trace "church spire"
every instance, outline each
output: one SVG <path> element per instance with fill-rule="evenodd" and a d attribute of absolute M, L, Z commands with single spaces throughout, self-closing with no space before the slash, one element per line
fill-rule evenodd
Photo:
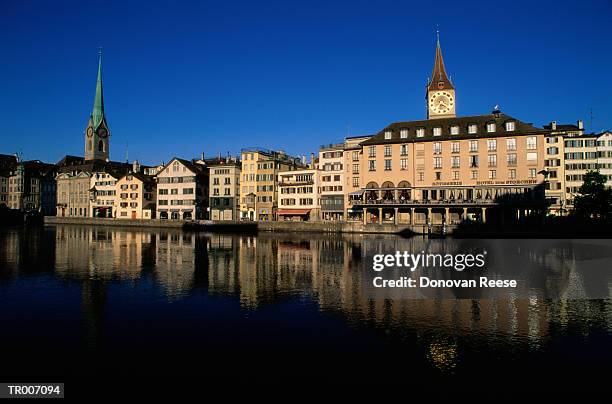
<path fill-rule="evenodd" d="M 439 33 L 437 30 L 437 43 L 436 48 L 434 65 L 431 78 L 428 86 L 430 90 L 454 89 L 453 85 L 447 75 L 444 64 L 440 43 Z"/>
<path fill-rule="evenodd" d="M 99 48 L 99 62 L 97 78 L 96 89 L 92 114 L 92 119 L 94 128 L 97 128 L 104 119 L 104 101 L 103 97 L 102 76 L 102 48 Z"/>

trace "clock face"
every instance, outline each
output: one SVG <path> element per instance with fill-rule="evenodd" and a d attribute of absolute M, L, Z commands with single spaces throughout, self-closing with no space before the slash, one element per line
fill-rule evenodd
<path fill-rule="evenodd" d="M 87 129 L 87 133 L 86 131 L 88 137 L 91 137 L 93 134 L 93 129 L 92 127 L 88 127 Z"/>
<path fill-rule="evenodd" d="M 454 101 L 453 97 L 450 93 L 443 91 L 445 92 L 437 92 L 432 95 L 429 102 L 429 107 L 431 111 L 437 114 L 444 114 L 451 113 L 453 109 L 454 105 Z"/>
<path fill-rule="evenodd" d="M 106 129 L 104 128 L 99 128 L 97 132 L 99 137 L 103 138 L 107 137 L 108 133 Z"/>

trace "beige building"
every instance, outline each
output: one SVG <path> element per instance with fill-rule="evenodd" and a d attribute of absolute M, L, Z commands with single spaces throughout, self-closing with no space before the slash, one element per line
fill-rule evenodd
<path fill-rule="evenodd" d="M 116 184 L 121 174 L 103 171 L 95 171 L 90 178 L 90 216 L 94 217 L 111 218 L 116 216 L 116 209 L 115 205 L 116 199 Z"/>
<path fill-rule="evenodd" d="M 363 151 L 360 143 L 369 139 L 372 136 L 355 136 L 345 138 L 343 153 L 344 165 L 344 216 L 346 221 L 362 220 L 362 209 L 353 209 L 350 203 L 353 199 L 358 198 L 363 194 L 362 187 L 363 185 L 361 176 L 363 172 L 362 168 L 363 162 Z"/>
<path fill-rule="evenodd" d="M 213 220 L 239 220 L 240 216 L 240 192 L 241 162 L 233 158 L 209 166 L 209 190 L 210 218 Z"/>
<path fill-rule="evenodd" d="M 129 173 L 117 180 L 116 188 L 116 218 L 121 219 L 151 219 L 155 218 L 156 208 L 156 184 L 154 178 L 140 173 Z"/>
<path fill-rule="evenodd" d="M 454 224 L 467 219 L 485 221 L 492 216 L 497 221 L 518 218 L 531 213 L 540 213 L 545 209 L 544 188 L 544 137 L 549 131 L 523 122 L 496 109 L 491 114 L 459 117 L 455 115 L 455 89 L 446 73 L 439 42 L 438 42 L 433 72 L 426 93 L 428 119 L 422 120 L 392 123 L 375 135 L 359 144 L 358 151 L 345 149 L 354 160 L 349 168 L 354 174 L 350 176 L 353 186 L 347 190 L 349 210 L 353 218 L 357 217 L 367 223 Z"/>
<path fill-rule="evenodd" d="M 208 168 L 202 164 L 187 160 L 177 158 L 173 158 L 157 175 L 157 217 L 161 219 L 179 219 L 183 220 L 202 219 L 206 218 L 206 212 L 208 196 Z"/>
<path fill-rule="evenodd" d="M 546 197 L 550 204 L 549 209 L 549 214 L 560 215 L 565 215 L 569 209 L 566 190 L 565 159 L 565 138 L 573 138 L 584 134 L 584 127 L 583 122 L 579 120 L 576 124 L 558 124 L 555 120 L 543 127 L 550 132 L 546 135 L 545 158 L 546 192 Z"/>
<path fill-rule="evenodd" d="M 299 158 L 292 157 L 281 151 L 274 151 L 258 148 L 242 149 L 242 168 L 240 216 L 242 220 L 249 220 L 268 221 L 276 219 L 276 215 L 278 195 L 277 177 L 279 172 L 294 170 L 304 168 L 305 164 L 301 163 Z"/>
<path fill-rule="evenodd" d="M 58 174 L 56 178 L 57 186 L 57 216 L 66 217 L 90 217 L 89 208 L 90 196 L 89 192 L 91 181 L 91 173 L 87 171 L 63 171 Z"/>
<path fill-rule="evenodd" d="M 321 220 L 334 221 L 344 220 L 344 180 L 345 174 L 344 163 L 344 144 L 327 145 L 320 148 L 319 153 L 320 186 L 321 208 Z"/>
<path fill-rule="evenodd" d="M 321 219 L 320 190 L 320 171 L 316 169 L 312 168 L 311 169 L 282 172 L 278 174 L 278 209 L 277 214 L 278 220 L 293 221 L 318 221 Z"/>

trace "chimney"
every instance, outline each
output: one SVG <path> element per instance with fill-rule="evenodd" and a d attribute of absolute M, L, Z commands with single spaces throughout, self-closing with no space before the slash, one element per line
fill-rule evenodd
<path fill-rule="evenodd" d="M 553 130 L 557 130 L 557 122 L 555 121 L 551 121 L 550 126 L 552 131 Z"/>
<path fill-rule="evenodd" d="M 205 157 L 205 155 L 203 151 L 201 154 L 201 160 L 204 161 Z"/>
<path fill-rule="evenodd" d="M 311 153 L 310 160 L 310 168 L 313 169 L 314 169 L 315 163 L 315 154 L 313 153 Z"/>
<path fill-rule="evenodd" d="M 577 123 L 578 129 L 583 130 L 584 130 L 584 125 L 583 120 L 578 120 Z"/>
<path fill-rule="evenodd" d="M 306 165 L 307 164 L 307 160 L 306 155 L 302 155 L 301 161 L 303 165 Z"/>

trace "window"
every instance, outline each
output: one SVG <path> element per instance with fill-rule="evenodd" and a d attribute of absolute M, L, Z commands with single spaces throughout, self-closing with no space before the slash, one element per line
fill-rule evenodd
<path fill-rule="evenodd" d="M 491 167 L 496 167 L 497 165 L 497 155 L 493 154 L 494 155 L 488 155 L 488 166 Z"/>
<path fill-rule="evenodd" d="M 384 134 L 384 138 L 387 140 L 391 139 L 392 137 L 392 132 L 390 131 L 386 131 Z"/>
<path fill-rule="evenodd" d="M 489 170 L 489 179 L 495 179 L 496 177 L 496 170 Z"/>
<path fill-rule="evenodd" d="M 469 151 L 472 152 L 477 152 L 478 150 L 478 141 L 476 140 L 470 140 L 469 145 Z"/>
<path fill-rule="evenodd" d="M 527 137 L 527 149 L 529 150 L 533 150 L 537 148 L 537 138 L 533 136 L 529 137 Z"/>
<path fill-rule="evenodd" d="M 352 180 L 353 186 L 354 187 L 359 187 L 359 177 L 353 177 L 353 182 Z"/>
<path fill-rule="evenodd" d="M 509 178 L 511 179 L 515 179 L 516 177 L 516 169 L 510 169 L 509 172 Z"/>
<path fill-rule="evenodd" d="M 506 131 L 514 131 L 515 129 L 515 122 L 511 121 L 507 122 L 506 121 L 505 127 Z"/>
<path fill-rule="evenodd" d="M 370 146 L 368 151 L 369 155 L 369 157 L 376 157 L 376 147 L 374 146 Z"/>
<path fill-rule="evenodd" d="M 434 154 L 441 154 L 442 150 L 442 146 L 441 142 L 435 142 L 433 145 L 433 150 Z"/>
<path fill-rule="evenodd" d="M 407 159 L 400 159 L 400 169 L 403 170 L 407 170 Z"/>
<path fill-rule="evenodd" d="M 440 157 L 434 157 L 434 169 L 435 167 L 437 169 L 442 168 L 442 158 Z"/>
<path fill-rule="evenodd" d="M 459 171 L 453 171 L 452 174 L 452 179 L 455 181 L 459 180 L 460 176 L 460 175 Z"/>
<path fill-rule="evenodd" d="M 475 124 L 469 124 L 468 127 L 468 133 L 471 134 L 476 134 L 477 132 L 477 125 Z"/>
<path fill-rule="evenodd" d="M 531 168 L 530 170 L 529 168 L 529 177 L 532 178 L 536 178 L 537 173 L 535 168 Z"/>
<path fill-rule="evenodd" d="M 515 151 L 516 149 L 516 139 L 514 138 L 510 138 L 506 140 L 506 146 L 508 151 Z"/>
<path fill-rule="evenodd" d="M 369 171 L 376 171 L 376 160 L 369 160 L 369 165 L 368 167 Z"/>
<path fill-rule="evenodd" d="M 452 167 L 455 168 L 459 168 L 460 166 L 460 157 L 458 156 L 452 156 L 452 160 L 451 158 L 452 163 Z"/>
<path fill-rule="evenodd" d="M 472 170 L 470 174 L 470 178 L 473 180 L 478 179 L 478 171 L 474 170 Z"/>
<path fill-rule="evenodd" d="M 353 171 L 352 169 L 353 174 L 358 174 L 359 172 L 359 164 L 353 164 Z"/>
<path fill-rule="evenodd" d="M 418 181 L 424 181 L 424 172 L 418 172 Z"/>
<path fill-rule="evenodd" d="M 496 151 L 497 149 L 497 143 L 496 139 L 491 139 L 487 140 L 487 150 L 490 151 Z"/>
<path fill-rule="evenodd" d="M 477 155 L 472 155 L 474 156 L 470 156 L 470 167 L 475 168 L 479 167 L 479 156 Z"/>
<path fill-rule="evenodd" d="M 352 161 L 358 161 L 359 159 L 359 152 L 357 151 L 353 151 L 352 154 Z"/>
<path fill-rule="evenodd" d="M 435 172 L 435 180 L 440 181 L 442 179 L 441 174 L 441 172 Z"/>
<path fill-rule="evenodd" d="M 404 139 L 408 137 L 408 130 L 406 129 L 401 129 L 400 132 L 400 138 Z"/>
<path fill-rule="evenodd" d="M 517 164 L 517 155 L 515 154 L 508 154 L 507 157 L 507 165 L 510 166 L 516 166 Z"/>
<path fill-rule="evenodd" d="M 405 144 L 404 144 L 400 146 L 400 153 L 402 156 L 406 156 L 408 153 L 408 146 Z"/>
<path fill-rule="evenodd" d="M 492 133 L 495 132 L 496 128 L 496 124 L 494 123 L 487 123 L 487 131 L 488 133 Z"/>
<path fill-rule="evenodd" d="M 529 152 L 528 154 L 527 152 L 527 163 L 530 164 L 536 164 L 538 159 L 537 158 L 537 153 L 533 152 Z"/>
<path fill-rule="evenodd" d="M 450 134 L 453 135 L 458 135 L 459 133 L 459 126 L 455 125 L 450 127 Z"/>
<path fill-rule="evenodd" d="M 423 128 L 418 128 L 416 131 L 417 138 L 418 137 L 424 137 L 425 133 L 425 129 Z"/>
<path fill-rule="evenodd" d="M 460 142 L 452 142 L 451 145 L 451 152 L 454 153 L 459 153 L 460 151 Z"/>
<path fill-rule="evenodd" d="M 387 157 L 391 156 L 391 146 L 389 145 L 385 145 L 384 148 L 384 156 Z"/>
<path fill-rule="evenodd" d="M 392 168 L 392 160 L 388 159 L 385 159 L 385 171 L 390 171 Z"/>
<path fill-rule="evenodd" d="M 433 135 L 436 136 L 440 136 L 442 133 L 442 128 L 440 127 L 434 127 L 433 130 Z"/>

